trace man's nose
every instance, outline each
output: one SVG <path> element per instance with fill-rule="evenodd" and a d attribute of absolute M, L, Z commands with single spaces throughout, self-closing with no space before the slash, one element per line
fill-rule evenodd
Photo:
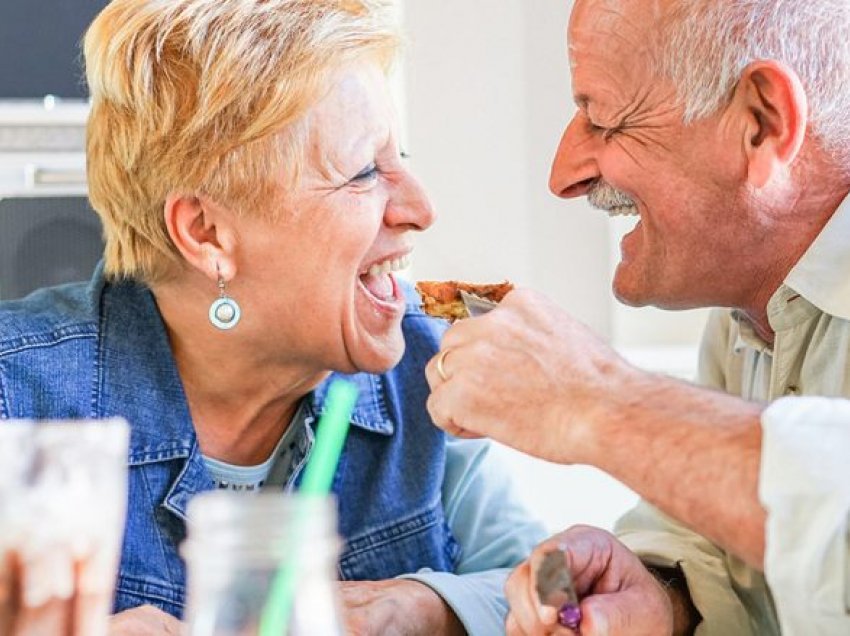
<path fill-rule="evenodd" d="M 424 189 L 417 179 L 410 172 L 405 172 L 401 179 L 395 186 L 387 203 L 384 219 L 385 224 L 390 227 L 404 227 L 411 230 L 422 231 L 431 226 L 436 218 L 436 214 Z"/>
<path fill-rule="evenodd" d="M 597 141 L 586 127 L 578 114 L 570 121 L 563 134 L 552 165 L 549 183 L 549 187 L 552 193 L 561 198 L 571 198 L 585 195 L 593 183 L 601 177 L 595 155 L 594 149 Z"/>

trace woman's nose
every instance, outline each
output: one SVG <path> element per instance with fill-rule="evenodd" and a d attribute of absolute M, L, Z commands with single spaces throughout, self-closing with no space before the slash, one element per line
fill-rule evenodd
<path fill-rule="evenodd" d="M 436 218 L 436 214 L 427 195 L 418 180 L 409 173 L 405 173 L 394 189 L 389 199 L 385 213 L 385 224 L 391 227 L 406 227 L 411 230 L 422 231 L 431 226 Z"/>
<path fill-rule="evenodd" d="M 586 128 L 579 113 L 570 121 L 563 134 L 554 158 L 549 181 L 550 192 L 561 198 L 570 198 L 584 196 L 592 184 L 601 177 L 595 155 L 596 139 Z"/>

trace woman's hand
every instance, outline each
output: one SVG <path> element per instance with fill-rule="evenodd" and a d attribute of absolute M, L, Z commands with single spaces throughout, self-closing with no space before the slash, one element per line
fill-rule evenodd
<path fill-rule="evenodd" d="M 112 616 L 110 620 L 109 631 L 109 636 L 180 636 L 183 632 L 183 627 L 181 622 L 158 608 L 149 605 L 145 605 L 120 612 Z"/>
<path fill-rule="evenodd" d="M 400 579 L 381 581 L 341 582 L 341 593 L 345 613 L 346 633 L 352 636 L 415 636 L 419 635 L 462 636 L 466 633 L 457 617 L 439 595 L 426 585 L 415 581 Z"/>
<path fill-rule="evenodd" d="M 75 560 L 70 549 L 62 550 L 60 546 L 55 545 L 34 554 L 30 552 L 24 557 L 18 551 L 0 552 L 0 636 L 40 636 L 44 634 L 60 634 L 72 636 L 101 636 L 106 634 L 112 598 L 112 585 L 108 574 L 113 567 L 109 552 L 98 552 L 81 561 Z"/>
<path fill-rule="evenodd" d="M 581 636 L 665 636 L 673 633 L 673 608 L 665 590 L 638 558 L 612 535 L 600 529 L 582 526 L 576 526 L 551 538 L 536 548 L 529 559 L 517 567 L 508 579 L 505 590 L 511 607 L 507 622 L 507 636 L 543 636 L 547 635 L 574 636 L 574 632 L 557 624 L 557 609 L 540 605 L 536 589 L 537 571 L 546 553 L 556 549 L 563 550 L 581 602 L 582 619 L 580 625 Z"/>

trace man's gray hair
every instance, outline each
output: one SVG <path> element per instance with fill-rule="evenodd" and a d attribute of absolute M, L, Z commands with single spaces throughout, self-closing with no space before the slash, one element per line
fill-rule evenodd
<path fill-rule="evenodd" d="M 660 56 L 661 72 L 672 79 L 685 108 L 685 121 L 691 122 L 714 113 L 727 103 L 744 68 L 756 60 L 774 60 L 784 63 L 798 74 L 808 96 L 810 128 L 822 147 L 845 169 L 850 171 L 850 0 L 681 0 L 673 4 L 664 29 Z"/>

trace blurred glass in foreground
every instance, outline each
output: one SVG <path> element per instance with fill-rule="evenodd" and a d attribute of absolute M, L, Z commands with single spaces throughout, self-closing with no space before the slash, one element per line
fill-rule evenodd
<path fill-rule="evenodd" d="M 103 636 L 107 635 L 127 504 L 127 456 L 129 429 L 125 421 L 117 420 L 39 423 L 14 421 L 0 423 L 0 634 L 11 636 L 42 636 L 46 635 Z"/>
<path fill-rule="evenodd" d="M 196 496 L 188 506 L 188 540 L 182 545 L 182 553 L 187 562 L 188 599 L 186 616 L 192 636 L 257 636 L 262 615 L 275 576 L 297 550 L 297 574 L 293 607 L 287 636 L 335 636 L 343 634 L 336 568 L 341 542 L 337 534 L 335 502 L 332 498 L 302 497 L 272 491 L 253 495 L 223 491 L 215 491 Z"/>

